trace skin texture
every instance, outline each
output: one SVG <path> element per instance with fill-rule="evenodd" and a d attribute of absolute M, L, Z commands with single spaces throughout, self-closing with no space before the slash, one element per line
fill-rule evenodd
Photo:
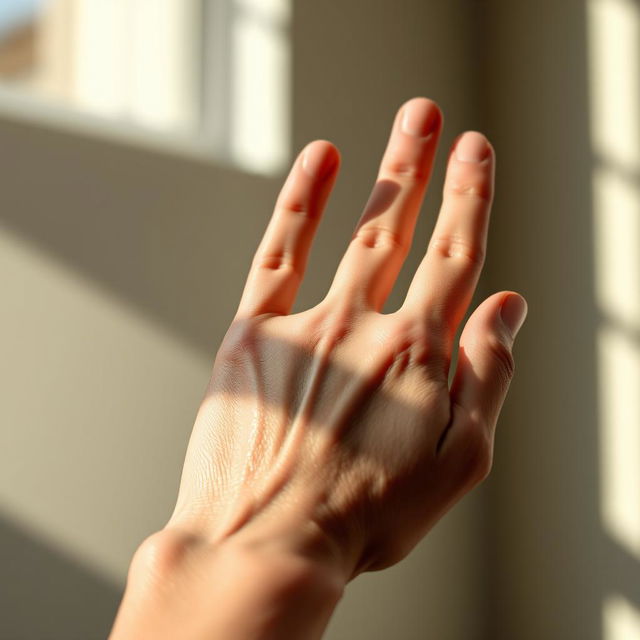
<path fill-rule="evenodd" d="M 314 308 L 290 314 L 305 269 L 309 248 L 340 166 L 339 152 L 329 141 L 312 141 L 297 158 L 277 200 L 274 213 L 253 260 L 239 308 L 216 357 L 211 381 L 197 416 L 184 467 L 177 504 L 166 528 L 143 543 L 132 563 L 127 591 L 112 638 L 172 637 L 171 628 L 185 638 L 259 638 L 320 637 L 345 584 L 364 571 L 383 569 L 401 560 L 457 500 L 487 476 L 490 470 L 496 421 L 513 374 L 512 342 L 527 312 L 524 298 L 512 292 L 498 292 L 482 302 L 466 323 L 459 344 L 459 359 L 451 389 L 448 380 L 454 337 L 475 290 L 484 259 L 494 179 L 495 153 L 487 139 L 476 131 L 459 136 L 449 155 L 442 205 L 431 240 L 401 308 L 389 314 L 380 313 L 410 247 L 415 223 L 428 183 L 443 122 L 439 107 L 427 98 L 413 98 L 398 110 L 375 185 L 326 297 Z"/>

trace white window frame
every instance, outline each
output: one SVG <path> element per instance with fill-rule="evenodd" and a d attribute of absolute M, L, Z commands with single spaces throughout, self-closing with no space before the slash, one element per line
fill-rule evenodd
<path fill-rule="evenodd" d="M 117 120 L 92 113 L 84 109 L 57 103 L 20 88 L 0 84 L 0 117 L 61 129 L 71 133 L 106 139 L 129 145 L 233 167 L 247 172 L 267 175 L 280 173 L 290 161 L 290 74 L 289 28 L 291 0 L 198 0 L 199 28 L 197 48 L 200 54 L 199 89 L 199 127 L 193 134 L 150 129 L 133 121 Z M 242 103 L 255 110 L 240 109 L 233 104 L 243 83 L 242 75 L 248 72 L 264 81 L 265 75 L 275 85 L 272 91 L 244 98 Z M 253 56 L 247 65 L 247 54 L 243 55 L 242 28 L 264 29 L 267 50 Z M 242 139 L 242 132 L 249 129 L 263 131 L 272 138 L 256 139 L 254 155 Z M 270 109 L 259 101 L 267 98 L 273 101 Z M 244 58 L 245 69 L 238 69 L 238 59 Z M 245 42 L 257 42 L 261 38 L 243 38 Z M 272 121 L 258 122 L 266 114 Z M 265 62 L 272 67 L 264 69 Z M 256 69 L 251 65 L 263 65 Z M 275 49 L 276 55 L 269 55 Z"/>

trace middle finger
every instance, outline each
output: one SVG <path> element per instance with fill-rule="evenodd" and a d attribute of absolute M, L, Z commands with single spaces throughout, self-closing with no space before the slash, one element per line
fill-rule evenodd
<path fill-rule="evenodd" d="M 393 286 L 410 247 L 417 217 L 432 170 L 434 157 L 442 125 L 442 115 L 437 105 L 427 98 L 413 98 L 398 110 L 375 185 L 346 252 L 339 266 L 327 297 L 349 298 L 377 311 L 382 308 Z"/>

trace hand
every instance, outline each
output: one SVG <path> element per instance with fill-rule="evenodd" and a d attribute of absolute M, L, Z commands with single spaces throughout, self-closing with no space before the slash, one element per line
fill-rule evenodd
<path fill-rule="evenodd" d="M 380 313 L 406 256 L 432 166 L 442 124 L 441 113 L 433 101 L 415 97 L 399 109 L 375 186 L 326 297 L 312 309 L 290 314 L 303 275 L 312 238 L 339 169 L 339 151 L 327 141 L 311 142 L 296 160 L 278 198 L 275 211 L 253 261 L 238 311 L 217 355 L 210 384 L 198 414 L 186 458 L 177 504 L 167 528 L 144 543 L 133 561 L 127 590 L 113 638 L 228 637 L 266 638 L 319 637 L 346 583 L 361 572 L 388 567 L 403 558 L 453 504 L 487 475 L 491 465 L 495 425 L 513 373 L 512 342 L 527 312 L 524 298 L 507 291 L 490 296 L 472 313 L 461 334 L 458 362 L 451 389 L 448 380 L 454 338 L 474 292 L 484 259 L 494 173 L 494 150 L 482 134 L 470 131 L 458 139 L 449 156 L 442 206 L 431 241 L 400 309 L 388 314 Z"/>
<path fill-rule="evenodd" d="M 454 335 L 473 295 L 483 261 L 493 189 L 494 151 L 483 135 L 472 131 L 461 137 L 449 158 L 442 207 L 428 250 L 414 277 L 403 306 L 393 314 L 380 313 L 405 258 L 431 170 L 443 119 L 434 102 L 416 97 L 398 111 L 376 183 L 327 296 L 315 307 L 297 314 L 290 313 L 306 265 L 310 244 L 338 171 L 339 153 L 328 141 L 312 141 L 297 158 L 276 203 L 275 212 L 255 256 L 237 314 L 217 355 L 209 389 L 198 415 L 185 464 L 177 507 L 170 523 L 219 542 L 234 536 L 252 536 L 281 541 L 304 553 L 329 554 L 348 578 L 401 560 L 455 501 L 486 476 L 491 464 L 495 424 L 513 372 L 511 342 L 524 317 L 527 305 L 519 295 L 501 292 L 485 300 L 467 322 L 460 343 L 460 358 L 451 391 L 447 383 Z"/>

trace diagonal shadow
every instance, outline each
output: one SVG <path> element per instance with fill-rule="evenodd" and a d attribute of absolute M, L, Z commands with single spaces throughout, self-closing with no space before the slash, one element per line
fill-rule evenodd
<path fill-rule="evenodd" d="M 586 4 L 584 0 L 539 4 L 479 1 L 482 76 L 486 129 L 495 145 L 498 158 L 498 180 L 492 240 L 502 247 L 499 257 L 489 251 L 486 270 L 488 282 L 522 291 L 529 302 L 528 330 L 521 340 L 516 378 L 503 413 L 505 421 L 515 423 L 498 437 L 488 525 L 489 550 L 487 568 L 491 576 L 489 638 L 601 638 L 603 598 L 608 592 L 615 565 L 613 550 L 603 535 L 600 511 L 599 374 L 595 339 L 602 319 L 594 297 L 595 273 L 592 182 L 594 165 L 590 137 L 591 123 Z"/>
<path fill-rule="evenodd" d="M 609 577 L 607 584 L 609 594 L 614 593 L 622 595 L 640 612 L 640 563 L 637 558 L 620 544 L 611 538 L 607 532 L 603 531 L 603 546 L 607 562 L 610 566 Z"/>
<path fill-rule="evenodd" d="M 242 330 L 236 339 L 226 342 L 221 352 L 226 363 L 233 363 L 236 368 L 214 377 L 205 397 L 205 401 L 221 396 L 248 400 L 251 407 L 250 414 L 276 413 L 286 407 L 287 424 L 303 414 L 309 429 L 337 428 L 342 431 L 341 450 L 363 461 L 365 468 L 393 470 L 388 461 L 396 459 L 428 459 L 448 427 L 441 415 L 429 426 L 425 407 L 430 407 L 425 388 L 417 387 L 415 401 L 403 399 L 381 384 L 390 370 L 401 376 L 407 369 L 406 351 L 400 350 L 396 357 L 382 357 L 372 376 L 366 376 L 332 357 L 322 360 L 316 351 L 290 339 L 279 339 L 259 331 L 248 332 Z M 104 638 L 110 628 L 121 594 L 120 588 L 77 564 L 4 518 L 0 523 L 0 565 L 3 569 L 0 626 L 0 637 L 15 640 L 64 640 Z M 445 495 L 454 500 L 459 499 L 457 481 L 473 470 L 466 465 L 466 453 L 461 451 L 459 468 L 452 468 L 450 477 L 425 464 L 424 470 L 414 470 L 412 489 L 402 482 L 389 484 L 389 498 L 397 497 L 389 528 L 402 527 L 403 519 L 414 521 L 421 518 L 423 527 L 407 537 L 412 547 L 436 523 L 447 503 L 441 501 L 439 509 L 432 509 L 433 498 Z M 431 565 L 421 587 L 403 595 L 404 604 L 419 612 L 411 622 L 426 633 L 439 625 L 446 631 L 447 619 L 454 616 L 455 596 L 458 586 L 448 575 L 456 552 L 454 543 L 448 542 L 435 565 Z M 221 446 L 232 441 L 241 446 L 252 441 L 243 437 L 227 438 L 222 431 L 230 419 L 227 413 L 226 422 L 220 421 L 220 434 L 212 440 L 205 436 L 207 452 L 213 442 Z M 424 592 L 436 590 L 439 596 L 429 598 L 430 606 L 424 606 Z M 258 452 L 268 445 L 264 433 L 256 448 Z M 375 432 L 363 438 L 365 430 L 374 422 L 377 426 Z M 249 424 L 236 415 L 235 426 Z M 424 488 L 424 494 L 415 496 L 416 485 Z M 443 593 L 452 595 L 444 604 L 439 597 Z M 440 369 L 443 363 L 434 359 L 432 367 Z M 338 527 L 340 523 L 329 520 L 328 527 Z M 378 345 L 380 353 L 391 351 Z M 273 432 L 271 419 L 265 422 Z M 425 482 L 416 483 L 416 476 Z"/>
<path fill-rule="evenodd" d="M 0 226 L 79 273 L 107 292 L 115 292 L 117 296 L 150 320 L 164 326 L 199 351 L 209 352 L 233 315 L 252 254 L 265 226 L 282 179 L 250 175 L 195 159 L 169 156 L 123 144 L 50 129 L 44 125 L 0 119 L 0 173 L 3 182 L 0 191 Z"/>
<path fill-rule="evenodd" d="M 233 325 L 220 348 L 187 453 L 188 475 L 182 478 L 190 501 L 210 506 L 212 520 L 228 535 L 236 531 L 258 512 L 278 495 L 289 495 L 292 480 L 305 483 L 306 473 L 323 462 L 332 490 L 318 500 L 327 505 L 324 526 L 340 540 L 347 536 L 341 515 L 345 509 L 371 525 L 371 544 L 402 538 L 400 547 L 383 548 L 398 563 L 428 532 L 442 515 L 480 480 L 484 467 L 481 448 L 485 438 L 460 437 L 459 424 L 452 421 L 448 384 L 449 360 L 446 354 L 436 355 L 438 338 L 415 348 L 406 334 L 384 339 L 382 330 L 356 331 L 360 353 L 358 363 L 345 364 L 343 342 L 352 330 L 346 324 L 336 332 L 336 321 L 323 310 L 311 309 L 302 323 L 297 315 L 240 320 Z M 227 478 L 213 472 L 211 459 L 224 460 L 226 469 L 243 469 L 247 476 Z M 228 495 L 250 495 L 246 514 L 233 497 L 231 521 L 227 521 Z M 485 387 L 487 383 L 470 367 L 468 375 L 469 385 Z M 389 565 L 374 554 L 366 570 L 377 570 Z M 332 499 L 347 500 L 339 509 Z M 254 476 L 260 479 L 255 492 L 252 484 Z M 178 513 L 185 506 L 179 500 Z"/>
<path fill-rule="evenodd" d="M 108 581 L 103 577 L 84 567 L 25 531 L 4 517 L 0 517 L 0 564 L 2 571 L 0 590 L 0 638 L 14 640 L 96 640 L 105 638 L 109 633 L 121 595 L 121 587 Z"/>

